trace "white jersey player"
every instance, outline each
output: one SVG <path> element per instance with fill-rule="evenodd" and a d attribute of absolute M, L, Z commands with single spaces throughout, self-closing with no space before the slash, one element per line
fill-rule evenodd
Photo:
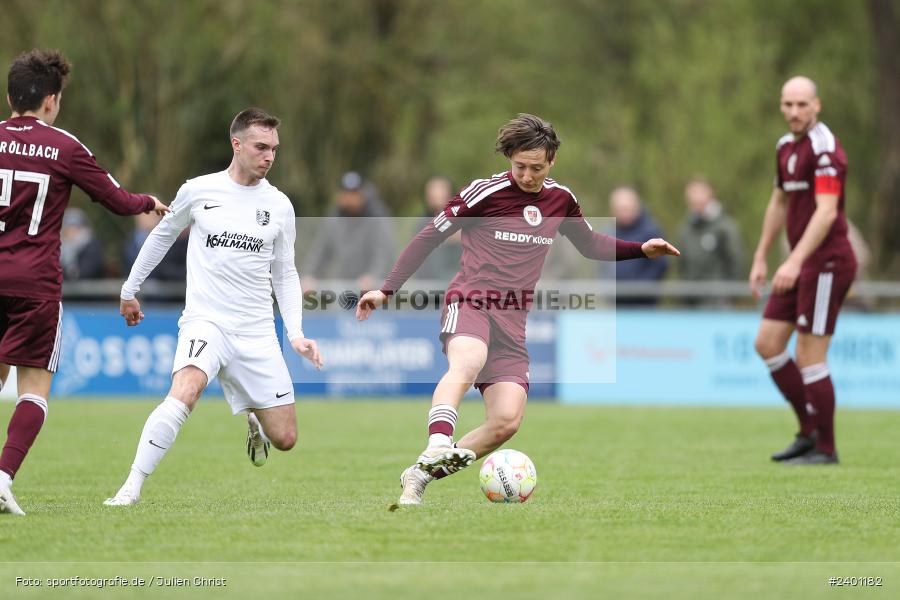
<path fill-rule="evenodd" d="M 290 450 L 297 440 L 293 385 L 279 346 L 274 325 L 272 298 L 273 289 L 292 347 L 319 368 L 322 364 L 316 341 L 305 338 L 302 329 L 302 293 L 294 261 L 295 224 L 293 207 L 287 197 L 263 179 L 273 164 L 278 144 L 278 119 L 254 107 L 238 114 L 230 127 L 233 161 L 227 170 L 189 180 L 180 188 L 169 213 L 148 236 L 121 291 L 121 313 L 130 327 L 144 319 L 136 295 L 143 282 L 183 230 L 190 225 L 185 309 L 179 321 L 179 337 L 173 367 L 172 386 L 167 396 L 146 421 L 129 476 L 116 495 L 104 503 L 113 506 L 137 504 L 144 480 L 153 472 L 169 448 L 211 378 L 218 376 L 233 413 L 248 413 L 247 453 L 254 465 L 261 466 L 267 459 L 270 441 L 279 450 Z"/>

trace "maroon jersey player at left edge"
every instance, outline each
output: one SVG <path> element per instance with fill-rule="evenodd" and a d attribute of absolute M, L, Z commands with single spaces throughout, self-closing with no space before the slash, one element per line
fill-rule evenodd
<path fill-rule="evenodd" d="M 515 434 L 523 417 L 529 386 L 529 366 L 525 340 L 526 319 L 547 253 L 558 232 L 568 238 L 585 257 L 598 260 L 619 260 L 680 254 L 670 243 L 658 238 L 642 243 L 623 241 L 592 231 L 571 191 L 548 177 L 560 141 L 552 125 L 536 116 L 523 114 L 501 127 L 495 149 L 509 159 L 511 170 L 475 181 L 461 191 L 406 247 L 381 289 L 364 293 L 357 308 L 357 319 L 364 320 L 398 290 L 440 243 L 461 229 L 462 253 L 459 272 L 449 284 L 443 309 L 440 338 L 450 367 L 435 388 L 428 418 L 428 444 L 415 463 L 401 474 L 402 492 L 398 505 L 420 504 L 427 483 L 452 474 L 502 445 Z M 486 422 L 453 443 L 458 407 L 467 389 L 474 384 L 485 398 Z"/>
<path fill-rule="evenodd" d="M 45 421 L 48 409 L 47 400 L 60 355 L 62 305 L 61 300 L 62 271 L 59 260 L 61 223 L 73 183 L 114 214 L 131 215 L 153 211 L 161 215 L 169 210 L 154 196 L 133 194 L 123 189 L 110 174 L 100 167 L 89 150 L 70 133 L 52 126 L 59 112 L 63 89 L 70 71 L 70 64 L 59 52 L 33 50 L 19 56 L 12 62 L 8 74 L 8 100 L 12 113 L 10 118 L 0 123 L 0 388 L 8 375 L 11 365 L 17 367 L 18 400 L 7 430 L 8 437 L 0 455 L 0 513 L 24 515 L 11 492 L 12 481 Z"/>

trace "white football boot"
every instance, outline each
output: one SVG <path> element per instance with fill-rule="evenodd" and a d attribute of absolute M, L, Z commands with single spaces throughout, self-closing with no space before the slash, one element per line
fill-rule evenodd
<path fill-rule="evenodd" d="M 138 504 L 140 500 L 139 492 L 138 494 L 129 489 L 122 487 L 114 497 L 106 499 L 103 504 L 106 506 L 129 506 Z"/>
<path fill-rule="evenodd" d="M 476 455 L 473 451 L 468 449 L 449 446 L 436 446 L 434 447 L 426 448 L 419 457 L 416 463 L 419 468 L 428 474 L 432 474 L 443 466 L 449 472 L 453 473 L 474 463 L 476 459 Z"/>
<path fill-rule="evenodd" d="M 26 513 L 20 508 L 10 488 L 4 484 L 0 484 L 0 514 L 4 513 L 21 516 L 25 516 Z"/>
<path fill-rule="evenodd" d="M 263 466 L 266 462 L 269 453 L 270 443 L 264 436 L 258 419 L 254 413 L 250 412 L 248 415 L 248 424 L 247 453 L 250 460 L 257 467 Z"/>
<path fill-rule="evenodd" d="M 398 505 L 418 505 L 422 503 L 422 498 L 424 494 L 425 488 L 433 479 L 431 475 L 422 470 L 416 465 L 412 465 L 402 472 L 400 479 L 401 486 L 403 491 L 398 501 Z"/>

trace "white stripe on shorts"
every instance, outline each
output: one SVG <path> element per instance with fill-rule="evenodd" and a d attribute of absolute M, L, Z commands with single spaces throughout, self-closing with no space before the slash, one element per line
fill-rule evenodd
<path fill-rule="evenodd" d="M 833 278 L 833 273 L 827 272 L 819 274 L 817 285 L 812 326 L 811 331 L 813 335 L 825 335 Z"/>
<path fill-rule="evenodd" d="M 440 333 L 455 333 L 458 317 L 458 302 L 453 302 L 447 306 L 447 314 L 444 325 Z"/>
<path fill-rule="evenodd" d="M 63 315 L 63 307 L 62 302 L 59 302 L 59 308 L 58 319 L 54 343 L 53 350 L 46 369 L 52 372 L 57 372 L 61 342 L 61 326 Z"/>

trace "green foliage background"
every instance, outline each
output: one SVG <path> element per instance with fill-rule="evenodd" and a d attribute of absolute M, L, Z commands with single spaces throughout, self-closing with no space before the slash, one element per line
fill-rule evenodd
<path fill-rule="evenodd" d="M 871 19 L 883 1 L 635 0 L 630 2 L 474 0 L 266 0 L 117 1 L 7 0 L 0 26 L 0 56 L 7 64 L 17 53 L 35 46 L 60 48 L 76 64 L 58 125 L 75 133 L 127 187 L 171 197 L 185 178 L 225 167 L 230 159 L 226 127 L 235 113 L 248 105 L 261 105 L 283 118 L 280 156 L 270 179 L 293 198 L 299 216 L 323 215 L 341 171 L 355 168 L 373 179 L 397 216 L 419 215 L 421 185 L 432 173 L 448 174 L 458 186 L 503 169 L 506 164 L 491 151 L 497 128 L 517 112 L 534 112 L 555 123 L 564 142 L 553 176 L 572 188 L 590 215 L 605 216 L 608 191 L 619 183 L 634 183 L 670 237 L 684 214 L 682 190 L 687 177 L 702 173 L 712 181 L 727 209 L 738 219 L 745 240 L 754 244 L 771 187 L 775 141 L 786 129 L 777 108 L 780 85 L 788 77 L 802 72 L 817 81 L 824 107 L 822 117 L 837 134 L 850 156 L 847 211 L 878 250 L 884 248 L 879 265 L 882 274 L 900 270 L 900 261 L 881 243 L 900 223 L 884 223 L 884 202 L 900 203 L 896 189 L 877 195 L 879 175 L 888 159 L 879 112 L 879 84 Z M 131 224 L 92 207 L 99 230 L 108 238 L 120 236 Z"/>

